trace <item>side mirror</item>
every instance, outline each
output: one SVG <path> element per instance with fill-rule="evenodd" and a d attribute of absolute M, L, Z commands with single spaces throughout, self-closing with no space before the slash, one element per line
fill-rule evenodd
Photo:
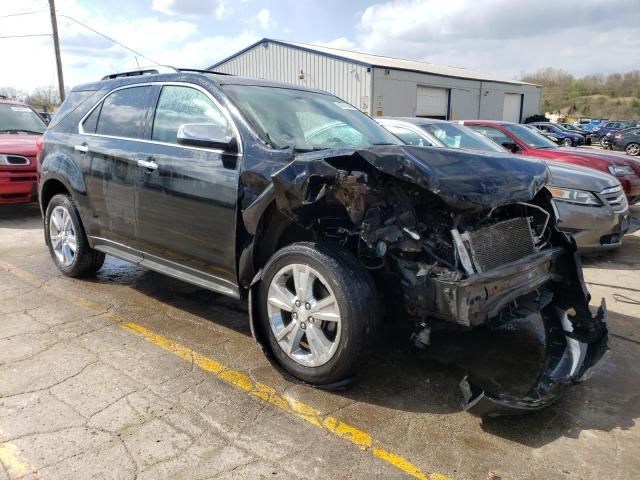
<path fill-rule="evenodd" d="M 228 153 L 238 153 L 238 143 L 228 127 L 224 127 L 214 124 L 184 124 L 179 127 L 177 134 L 177 143 L 181 145 L 216 149 L 220 149 Z"/>
<path fill-rule="evenodd" d="M 513 153 L 517 153 L 519 151 L 519 147 L 516 143 L 512 142 L 504 142 L 503 141 L 502 146 Z"/>

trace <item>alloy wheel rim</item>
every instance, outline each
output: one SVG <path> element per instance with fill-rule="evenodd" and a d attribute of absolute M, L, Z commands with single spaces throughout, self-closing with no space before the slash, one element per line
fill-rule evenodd
<path fill-rule="evenodd" d="M 639 154 L 640 152 L 640 145 L 634 144 L 627 146 L 627 153 L 634 156 Z"/>
<path fill-rule="evenodd" d="M 271 330 L 278 344 L 285 354 L 299 364 L 309 367 L 318 367 L 327 363 L 335 355 L 341 336 L 341 317 L 336 297 L 325 278 L 316 270 L 308 265 L 298 264 L 289 264 L 278 271 L 270 282 L 267 298 L 267 311 Z"/>
<path fill-rule="evenodd" d="M 570 139 L 567 138 L 562 141 L 564 142 L 562 142 L 565 147 L 568 147 L 572 145 L 572 143 Z"/>
<path fill-rule="evenodd" d="M 49 237 L 52 247 L 54 253 L 58 262 L 64 266 L 70 266 L 73 262 L 76 256 L 77 248 L 77 238 L 71 217 L 67 209 L 61 206 L 57 206 L 53 210 L 50 217 L 49 226 Z"/>

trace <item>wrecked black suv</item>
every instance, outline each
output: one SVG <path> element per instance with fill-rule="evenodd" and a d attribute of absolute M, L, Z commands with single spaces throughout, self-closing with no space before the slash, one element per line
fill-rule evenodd
<path fill-rule="evenodd" d="M 39 160 L 39 191 L 47 245 L 58 268 L 69 277 L 96 273 L 108 254 L 235 298 L 248 297 L 252 333 L 272 360 L 287 373 L 307 383 L 327 387 L 345 385 L 365 366 L 384 320 L 406 330 L 416 342 L 427 344 L 432 329 L 469 330 L 481 325 L 501 326 L 533 314 L 544 324 L 546 357 L 537 380 L 525 395 L 487 392 L 465 379 L 461 384 L 466 408 L 479 415 L 529 411 L 550 404 L 565 386 L 584 380 L 608 351 L 604 303 L 593 317 L 574 243 L 555 228 L 554 212 L 545 185 L 550 175 L 543 163 L 500 155 L 405 146 L 369 117 L 333 95 L 294 86 L 204 72 L 168 69 L 109 76 L 99 82 L 75 87 L 48 128 Z"/>

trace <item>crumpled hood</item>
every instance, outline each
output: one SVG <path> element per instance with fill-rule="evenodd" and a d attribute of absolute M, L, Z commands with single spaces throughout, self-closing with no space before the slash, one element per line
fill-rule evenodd
<path fill-rule="evenodd" d="M 318 175 L 316 161 L 335 166 L 338 159 L 341 168 L 350 163 L 349 158 L 353 159 L 354 171 L 363 159 L 380 171 L 404 181 L 416 184 L 437 195 L 452 208 L 457 210 L 484 209 L 532 199 L 551 177 L 545 163 L 536 159 L 515 159 L 512 154 L 489 153 L 447 149 L 438 149 L 399 145 L 375 146 L 363 149 L 332 149 L 298 155 L 294 161 L 274 176 L 275 189 L 291 187 L 305 190 L 304 184 L 313 172 Z M 323 169 L 323 177 L 329 174 Z"/>
<path fill-rule="evenodd" d="M 0 134 L 0 154 L 11 154 L 20 155 L 28 157 L 34 157 L 36 154 L 36 142 L 41 137 L 40 135 L 26 134 Z"/>

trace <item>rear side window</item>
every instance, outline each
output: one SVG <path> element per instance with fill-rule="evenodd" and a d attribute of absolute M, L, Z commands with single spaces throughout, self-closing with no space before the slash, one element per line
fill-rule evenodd
<path fill-rule="evenodd" d="M 144 138 L 145 130 L 146 116 L 153 87 L 147 86 L 126 88 L 116 91 L 108 96 L 103 102 L 97 122 L 96 134 L 140 139 Z"/>
<path fill-rule="evenodd" d="M 91 97 L 97 93 L 96 91 L 71 91 L 53 117 L 49 125 L 49 128 L 53 128 L 70 113 L 76 109 L 77 107 L 81 105 Z"/>
<path fill-rule="evenodd" d="M 177 133 L 180 126 L 184 124 L 211 124 L 223 127 L 227 126 L 228 122 L 224 115 L 208 96 L 200 91 L 190 87 L 174 86 L 163 86 L 156 109 L 152 133 L 152 140 L 169 143 L 177 143 Z"/>
<path fill-rule="evenodd" d="M 82 125 L 83 131 L 86 133 L 96 133 L 97 123 L 98 119 L 102 105 L 102 104 L 97 106 L 85 120 Z"/>

